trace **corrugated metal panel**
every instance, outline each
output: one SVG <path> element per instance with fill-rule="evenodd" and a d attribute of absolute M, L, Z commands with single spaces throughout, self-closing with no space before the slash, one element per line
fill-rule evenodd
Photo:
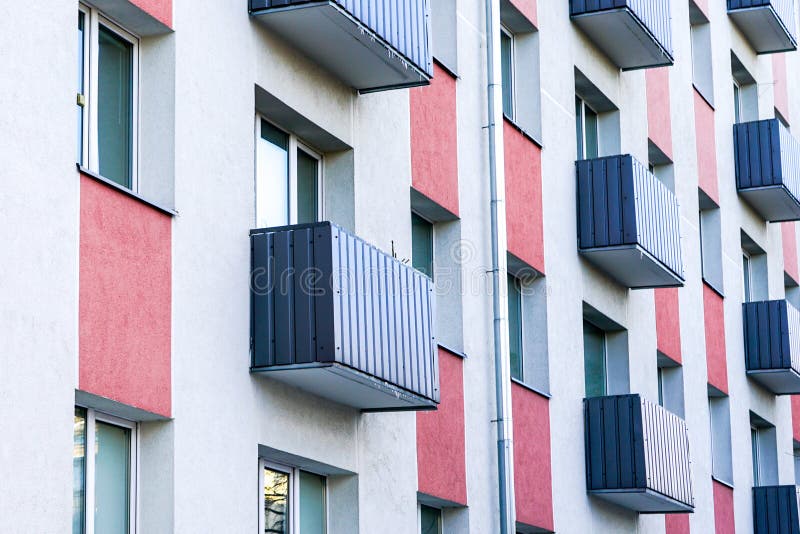
<path fill-rule="evenodd" d="M 578 216 L 579 248 L 586 249 L 638 244 L 678 276 L 683 278 L 679 223 L 679 209 L 675 195 L 639 162 L 629 154 L 575 162 L 578 184 Z"/>
<path fill-rule="evenodd" d="M 753 487 L 753 516 L 754 534 L 800 534 L 800 515 L 798 511 L 798 491 L 796 486 L 786 485 L 782 486 Z"/>
<path fill-rule="evenodd" d="M 646 489 L 693 507 L 693 495 L 690 468 L 688 430 L 684 421 L 661 407 L 643 400 L 638 394 L 589 398 L 584 403 L 587 490 L 592 491 L 621 490 L 642 491 Z"/>
<path fill-rule="evenodd" d="M 743 323 L 746 365 L 748 371 L 761 370 L 794 369 L 800 373 L 800 312 L 784 300 L 743 303 Z"/>
<path fill-rule="evenodd" d="M 779 185 L 783 183 L 782 177 L 781 154 L 781 139 L 779 121 L 776 119 L 734 124 L 735 167 L 738 188 L 743 189 Z"/>
<path fill-rule="evenodd" d="M 339 6 L 367 29 L 391 46 L 398 55 L 411 62 L 429 76 L 433 77 L 432 53 L 430 49 L 429 26 L 429 0 L 330 0 L 330 2 Z M 251 9 L 278 7 L 314 3 L 329 3 L 310 0 L 251 0 Z"/>
<path fill-rule="evenodd" d="M 671 32 L 671 23 L 670 4 L 669 0 L 570 0 L 570 16 L 576 16 L 596 12 L 627 7 L 643 26 L 647 28 L 652 35 L 666 51 L 670 55 L 672 55 Z"/>
<path fill-rule="evenodd" d="M 252 231 L 252 364 L 254 368 L 317 362 L 337 362 L 438 402 L 439 397 L 438 362 L 433 329 L 433 287 L 428 277 L 329 222 Z"/>
<path fill-rule="evenodd" d="M 771 6 L 777 16 L 790 35 L 795 39 L 796 31 L 794 0 L 728 0 L 727 7 L 728 11 L 739 9 L 748 9 L 758 7 L 769 7 Z"/>

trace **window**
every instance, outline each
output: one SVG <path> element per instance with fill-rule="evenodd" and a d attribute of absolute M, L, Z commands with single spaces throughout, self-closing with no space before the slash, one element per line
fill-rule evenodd
<path fill-rule="evenodd" d="M 77 116 L 78 143 L 77 162 L 102 176 L 128 189 L 135 189 L 137 158 L 138 38 L 106 19 L 94 9 L 80 7 L 78 15 Z"/>
<path fill-rule="evenodd" d="M 420 504 L 419 508 L 420 524 L 420 530 L 421 534 L 442 534 L 442 514 L 440 509 L 434 508 Z"/>
<path fill-rule="evenodd" d="M 682 368 L 678 363 L 659 352 L 657 354 L 657 371 L 658 401 L 659 405 L 678 416 L 684 418 L 684 393 Z"/>
<path fill-rule="evenodd" d="M 583 322 L 584 352 L 585 390 L 585 397 L 590 397 L 603 396 L 607 394 L 606 339 L 606 335 L 604 331 L 587 321 Z"/>
<path fill-rule="evenodd" d="M 751 430 L 750 428 L 753 478 L 753 486 L 769 486 L 778 484 L 777 446 L 776 431 L 774 426 L 751 411 L 750 416 Z"/>
<path fill-rule="evenodd" d="M 752 458 L 753 480 L 753 486 L 761 486 L 760 477 L 759 440 L 759 431 L 755 426 L 751 426 L 751 448 Z"/>
<path fill-rule="evenodd" d="M 511 373 L 512 378 L 519 380 L 523 380 L 523 325 L 522 294 L 520 281 L 512 275 L 508 275 L 508 314 L 509 346 Z"/>
<path fill-rule="evenodd" d="M 742 253 L 742 266 L 743 288 L 743 302 L 752 302 L 752 278 L 751 259 L 749 254 L 744 250 Z"/>
<path fill-rule="evenodd" d="M 326 477 L 294 468 L 272 464 L 261 459 L 260 464 L 260 485 L 263 502 L 263 510 L 259 517 L 260 525 L 259 532 L 274 534 L 325 534 L 327 527 L 327 512 Z"/>
<path fill-rule="evenodd" d="M 583 100 L 576 95 L 575 101 L 576 123 L 577 153 L 577 159 L 592 159 L 598 157 L 598 114 Z"/>
<path fill-rule="evenodd" d="M 700 209 L 699 214 L 699 222 L 701 249 L 702 276 L 705 283 L 721 294 L 723 293 L 722 253 L 720 209 L 702 190 L 698 189 Z"/>
<path fill-rule="evenodd" d="M 695 88 L 709 104 L 713 106 L 713 79 L 711 45 L 711 25 L 703 12 L 690 0 L 690 28 L 693 75 L 693 84 Z"/>
<path fill-rule="evenodd" d="M 733 90 L 734 122 L 739 123 L 757 120 L 759 116 L 758 109 L 758 87 L 755 79 L 745 66 L 733 52 L 731 52 L 731 69 Z"/>
<path fill-rule="evenodd" d="M 658 393 L 658 404 L 663 407 L 665 406 L 664 401 L 664 368 L 660 366 L 657 369 Z"/>
<path fill-rule="evenodd" d="M 281 130 L 259 116 L 257 120 L 256 159 L 256 225 L 261 228 L 316 222 L 322 218 L 321 202 L 322 194 L 321 157 L 293 136 Z"/>
<path fill-rule="evenodd" d="M 430 222 L 415 213 L 412 213 L 412 266 L 416 269 L 433 278 L 434 266 L 433 256 L 434 242 L 434 225 Z"/>
<path fill-rule="evenodd" d="M 734 117 L 734 123 L 741 123 L 741 92 L 739 84 L 735 80 L 733 83 Z"/>
<path fill-rule="evenodd" d="M 710 433 L 712 453 L 712 477 L 730 486 L 733 482 L 733 475 L 731 441 L 731 433 L 729 399 L 719 391 L 709 386 L 709 397 Z"/>
<path fill-rule="evenodd" d="M 135 519 L 136 427 L 135 423 L 98 413 L 91 409 L 76 407 L 74 416 L 73 471 L 74 484 L 73 495 L 73 513 L 72 534 L 132 534 L 135 530 Z"/>
<path fill-rule="evenodd" d="M 501 42 L 501 59 L 502 81 L 503 113 L 507 118 L 514 120 L 514 39 L 512 34 L 503 27 L 500 38 Z"/>

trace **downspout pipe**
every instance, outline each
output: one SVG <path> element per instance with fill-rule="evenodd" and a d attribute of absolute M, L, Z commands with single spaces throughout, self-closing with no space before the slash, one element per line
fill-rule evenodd
<path fill-rule="evenodd" d="M 497 454 L 497 464 L 499 492 L 500 534 L 514 534 L 516 530 L 513 461 L 513 439 L 510 360 L 507 318 L 508 309 L 507 280 L 507 239 L 504 163 L 502 81 L 500 39 L 501 35 L 500 0 L 485 0 L 486 18 L 488 144 L 491 207 L 491 236 L 493 320 L 496 408 Z"/>

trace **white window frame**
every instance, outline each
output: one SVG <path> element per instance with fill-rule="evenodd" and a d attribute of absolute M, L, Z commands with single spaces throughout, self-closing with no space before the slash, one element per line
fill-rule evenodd
<path fill-rule="evenodd" d="M 261 140 L 261 120 L 265 121 L 288 136 L 289 140 L 288 151 L 288 166 L 289 204 L 288 208 L 289 220 L 288 224 L 292 225 L 297 224 L 297 202 L 298 198 L 297 185 L 297 151 L 301 150 L 318 161 L 317 172 L 317 221 L 324 221 L 324 158 L 323 154 L 302 141 L 297 136 L 276 124 L 263 115 L 256 113 L 255 126 L 254 163 L 255 215 L 256 223 L 258 219 L 258 164 L 257 160 L 258 144 Z"/>
<path fill-rule="evenodd" d="M 600 157 L 600 137 L 599 133 L 600 127 L 600 114 L 593 108 L 592 108 L 584 98 L 577 94 L 576 97 L 580 102 L 580 116 L 581 134 L 582 142 L 581 147 L 581 152 L 577 154 L 577 159 L 582 160 L 587 159 L 587 135 L 586 114 L 585 112 L 587 108 L 591 110 L 597 118 L 596 122 L 595 135 L 597 142 L 597 149 L 598 157 Z"/>
<path fill-rule="evenodd" d="M 78 9 L 84 16 L 84 89 L 83 122 L 82 159 L 85 165 L 90 171 L 99 174 L 98 122 L 98 103 L 96 95 L 98 94 L 99 50 L 98 38 L 100 24 L 132 45 L 132 112 L 131 153 L 132 157 L 131 170 L 131 191 L 138 191 L 139 126 L 139 37 L 126 30 L 94 8 L 79 3 Z"/>
<path fill-rule="evenodd" d="M 516 66 L 516 49 L 515 34 L 507 28 L 501 25 L 500 29 L 501 33 L 508 37 L 510 42 L 510 77 L 511 113 L 508 118 L 512 121 L 514 121 L 516 117 L 517 106 L 516 97 L 516 78 L 515 74 Z M 502 56 L 501 58 L 501 71 L 502 69 Z"/>
<path fill-rule="evenodd" d="M 86 414 L 85 427 L 85 458 L 84 473 L 85 481 L 84 520 L 84 534 L 95 534 L 94 523 L 95 493 L 95 437 L 97 421 L 128 429 L 130 430 L 130 463 L 129 468 L 130 476 L 129 499 L 129 534 L 136 534 L 138 521 L 138 486 L 139 470 L 138 423 L 110 415 L 81 405 L 75 405 L 79 408 L 83 408 Z"/>
<path fill-rule="evenodd" d="M 329 532 L 330 528 L 329 500 L 328 495 L 329 490 L 327 476 L 311 471 L 273 462 L 263 458 L 259 458 L 258 491 L 258 533 L 263 533 L 265 528 L 263 508 L 264 502 L 264 470 L 268 469 L 289 475 L 289 490 L 287 507 L 289 518 L 289 534 L 295 534 L 299 532 L 300 525 L 299 520 L 300 498 L 300 472 L 305 471 L 325 478 L 324 510 L 325 514 L 325 533 Z"/>
<path fill-rule="evenodd" d="M 733 88 L 734 110 L 734 124 L 742 123 L 742 110 L 743 112 L 742 103 L 742 87 L 740 83 L 739 84 L 735 78 L 733 80 Z"/>
<path fill-rule="evenodd" d="M 518 380 L 523 382 L 526 380 L 525 365 L 526 352 L 525 347 L 525 333 L 526 335 L 524 314 L 525 306 L 525 294 L 523 282 L 519 277 L 509 273 L 509 276 L 513 281 L 519 294 L 519 308 L 517 311 L 519 318 L 519 350 L 520 368 L 521 376 Z M 508 328 L 510 335 L 510 324 Z M 511 289 L 507 288 L 507 292 Z"/>
<path fill-rule="evenodd" d="M 752 256 L 746 250 L 742 249 L 742 301 L 746 303 L 748 302 L 752 302 L 753 282 L 753 271 Z"/>
<path fill-rule="evenodd" d="M 753 486 L 757 487 L 761 485 L 762 474 L 761 472 L 762 468 L 761 463 L 761 428 L 751 424 L 751 452 L 752 456 L 754 480 L 753 481 Z"/>

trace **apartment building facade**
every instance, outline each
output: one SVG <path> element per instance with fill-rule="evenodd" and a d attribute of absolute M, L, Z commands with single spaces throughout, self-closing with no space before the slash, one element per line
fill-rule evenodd
<path fill-rule="evenodd" d="M 60 0 L 0 7 L 2 58 L 0 225 L 0 412 L 9 436 L 0 442 L 0 532 L 88 534 L 199 532 L 348 533 L 800 533 L 795 485 L 800 431 L 800 282 L 796 221 L 800 219 L 800 79 L 797 54 L 797 7 L 792 0 L 380 0 L 193 2 L 183 0 Z"/>

